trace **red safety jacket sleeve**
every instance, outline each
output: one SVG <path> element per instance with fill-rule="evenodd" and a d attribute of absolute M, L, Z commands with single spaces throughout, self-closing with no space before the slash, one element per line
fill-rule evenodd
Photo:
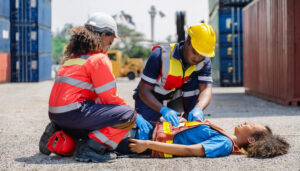
<path fill-rule="evenodd" d="M 126 105 L 125 101 L 120 97 L 117 94 L 116 80 L 112 72 L 112 68 L 111 63 L 107 55 L 103 54 L 97 55 L 98 56 L 94 56 L 89 59 L 86 64 L 86 69 L 87 69 L 92 81 L 95 90 L 94 90 L 98 97 L 95 101 L 99 104 L 111 104 L 122 105 Z"/>

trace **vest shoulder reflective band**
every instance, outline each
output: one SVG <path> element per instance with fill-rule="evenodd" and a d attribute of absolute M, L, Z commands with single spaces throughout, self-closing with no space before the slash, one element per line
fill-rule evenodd
<path fill-rule="evenodd" d="M 215 125 L 211 123 L 207 120 L 206 120 L 202 122 L 198 121 L 186 122 L 182 123 L 181 122 L 179 127 L 175 127 L 168 122 L 158 122 L 153 133 L 153 138 L 152 136 L 153 141 L 168 143 L 172 144 L 174 139 L 174 136 L 179 133 L 185 130 L 197 127 L 203 125 L 207 125 L 214 129 L 215 130 L 226 136 L 232 141 L 233 145 L 232 153 L 235 153 L 242 154 L 242 152 L 225 131 Z M 152 157 L 168 158 L 173 157 L 173 155 L 161 152 L 155 151 L 153 149 L 151 156 Z"/>
<path fill-rule="evenodd" d="M 176 44 L 169 44 L 171 45 L 166 45 L 158 46 L 162 48 L 162 52 L 161 56 L 162 60 L 162 69 L 160 77 L 156 83 L 156 85 L 154 88 L 154 92 L 158 94 L 159 95 L 167 97 L 168 95 L 168 98 L 162 98 L 165 99 L 169 99 L 175 91 L 176 89 L 181 88 L 183 84 L 187 81 L 189 77 L 194 71 L 198 71 L 203 68 L 204 64 L 205 64 L 205 60 L 196 65 L 192 65 L 190 66 L 185 70 L 183 69 L 183 65 L 181 59 L 178 59 L 174 57 L 173 56 L 174 49 Z"/>

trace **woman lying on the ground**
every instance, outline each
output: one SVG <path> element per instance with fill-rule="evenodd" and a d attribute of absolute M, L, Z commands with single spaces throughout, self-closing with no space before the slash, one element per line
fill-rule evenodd
<path fill-rule="evenodd" d="M 142 153 L 148 149 L 152 150 L 152 157 L 163 157 L 182 156 L 216 157 L 226 156 L 232 153 L 243 153 L 250 157 L 256 157 L 263 158 L 272 157 L 288 153 L 289 145 L 283 138 L 272 134 L 270 127 L 258 124 L 254 124 L 246 122 L 235 127 L 233 136 L 226 133 L 221 129 L 206 120 L 203 124 L 198 124 L 202 122 L 185 122 L 186 125 L 175 128 L 167 122 L 157 123 L 153 135 L 154 141 L 147 140 L 129 139 L 130 142 L 129 147 L 132 152 L 138 153 Z"/>

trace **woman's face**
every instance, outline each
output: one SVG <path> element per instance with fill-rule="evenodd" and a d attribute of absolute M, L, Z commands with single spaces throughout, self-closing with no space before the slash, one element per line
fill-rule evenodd
<path fill-rule="evenodd" d="M 115 36 L 111 35 L 113 36 L 108 36 L 104 33 L 102 33 L 101 36 L 101 41 L 102 39 L 101 44 L 102 52 L 104 52 L 104 53 L 108 51 L 110 47 L 114 40 Z"/>
<path fill-rule="evenodd" d="M 259 132 L 267 132 L 267 131 L 266 127 L 260 124 L 255 124 L 246 122 L 244 123 L 239 125 L 235 127 L 234 131 L 234 135 L 239 136 L 247 137 L 251 137 L 254 133 Z"/>

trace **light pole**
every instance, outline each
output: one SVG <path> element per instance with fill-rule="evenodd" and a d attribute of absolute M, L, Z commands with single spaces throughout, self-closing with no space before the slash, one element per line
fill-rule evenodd
<path fill-rule="evenodd" d="M 153 43 L 154 39 L 154 19 L 157 12 L 156 11 L 155 7 L 152 5 L 149 12 L 151 19 L 151 40 Z"/>

